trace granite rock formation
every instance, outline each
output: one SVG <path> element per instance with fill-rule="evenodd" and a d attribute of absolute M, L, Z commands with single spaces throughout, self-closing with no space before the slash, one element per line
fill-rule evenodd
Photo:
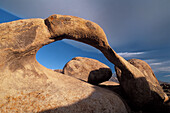
<path fill-rule="evenodd" d="M 105 81 L 107 81 L 111 78 L 112 74 L 112 72 L 110 68 L 106 65 L 94 59 L 81 57 L 75 57 L 66 64 L 63 69 L 64 74 L 66 74 L 70 76 L 72 76 L 78 79 L 88 82 L 92 84 L 97 84 L 101 83 Z"/>
<path fill-rule="evenodd" d="M 116 53 L 110 46 L 107 41 L 106 35 L 105 34 L 103 30 L 96 24 L 89 21 L 84 21 L 84 19 L 80 19 L 75 17 L 71 18 L 69 17 L 71 16 L 65 16 L 65 18 L 60 18 L 60 16 L 58 15 L 53 15 L 51 16 L 45 20 L 47 26 L 51 26 L 49 28 L 50 32 L 54 38 L 56 40 L 60 40 L 65 38 L 74 40 L 82 42 L 90 45 L 100 50 L 110 62 L 112 62 L 120 71 L 121 69 L 122 77 L 126 79 L 133 78 L 137 79 L 142 82 L 137 83 L 139 82 L 136 83 L 136 87 L 143 88 L 140 94 L 143 95 L 143 94 L 150 95 L 149 83 L 148 82 L 145 77 L 145 74 L 137 67 L 127 61 Z M 166 101 L 167 97 L 167 96 L 162 90 L 158 88 L 159 92 L 158 94 L 159 96 L 158 98 L 163 101 Z M 142 87 L 145 86 L 149 88 L 144 88 Z M 139 102 L 139 107 L 141 107 L 141 105 Z M 135 82 L 137 81 L 133 81 L 131 82 Z M 81 26 L 78 25 L 82 24 L 81 25 Z M 127 92 L 126 89 L 125 92 Z M 74 22 L 76 21 L 77 23 Z"/>
<path fill-rule="evenodd" d="M 127 109 L 121 99 L 114 93 L 104 89 L 89 84 L 81 81 L 74 78 L 61 73 L 55 72 L 51 70 L 44 67 L 37 62 L 35 58 L 36 52 L 43 46 L 58 40 L 66 39 L 70 39 L 82 42 L 90 45 L 100 50 L 110 62 L 111 62 L 117 67 L 117 71 L 121 76 L 121 81 L 126 81 L 119 84 L 123 86 L 127 85 L 127 87 L 132 86 L 129 84 L 135 84 L 135 89 L 141 88 L 139 95 L 145 94 L 146 95 L 150 95 L 151 91 L 149 85 L 154 85 L 145 79 L 146 74 L 135 65 L 130 63 L 116 53 L 108 44 L 106 36 L 104 32 L 100 26 L 90 21 L 80 18 L 72 16 L 57 15 L 53 15 L 48 18 L 44 20 L 42 19 L 34 19 L 22 20 L 6 23 L 0 24 L 0 85 L 0 107 L 2 112 L 18 112 L 62 112 L 72 113 L 79 112 L 92 112 L 99 113 L 97 112 L 114 113 L 126 113 Z M 155 101 L 159 100 L 162 102 L 166 99 L 166 95 L 157 86 L 159 93 L 155 92 L 157 96 L 152 97 Z M 138 108 L 143 106 L 138 100 L 137 102 Z M 127 90 L 124 88 L 125 93 L 129 94 L 128 93 L 130 89 Z M 136 96 L 130 98 L 138 99 Z M 132 91 L 133 96 L 135 92 Z M 147 101 L 147 103 L 151 101 Z"/>
<path fill-rule="evenodd" d="M 53 15 L 51 16 L 45 20 L 47 26 L 49 26 L 49 30 L 52 37 L 56 40 L 66 39 L 70 39 L 82 42 L 90 45 L 100 50 L 110 62 L 112 62 L 116 67 L 120 69 L 124 78 L 128 78 L 127 79 L 132 77 L 140 79 L 141 82 L 142 80 L 142 83 L 136 84 L 136 87 L 141 87 L 146 86 L 149 84 L 145 78 L 145 74 L 135 66 L 127 61 L 122 57 L 117 54 L 110 46 L 108 43 L 106 36 L 103 30 L 96 24 L 86 20 L 75 17 L 66 16 L 62 17 L 59 15 Z M 161 100 L 166 101 L 166 99 L 167 95 L 160 89 L 160 93 L 158 94 Z M 148 94 L 146 93 L 150 93 L 150 92 L 148 88 L 147 89 L 143 89 L 143 93 Z M 123 75 L 124 74 L 125 72 L 125 75 Z"/>
<path fill-rule="evenodd" d="M 39 64 L 36 60 L 36 52 L 43 46 L 63 38 L 71 38 L 71 36 L 82 39 L 84 43 L 85 42 L 91 43 L 91 45 L 100 46 L 108 43 L 105 39 L 98 39 L 97 35 L 98 36 L 102 37 L 103 31 L 98 25 L 92 22 L 76 17 L 70 16 L 54 15 L 45 20 L 41 19 L 29 19 L 21 20 L 5 23 L 0 24 L 0 90 L 0 112 L 4 113 L 9 112 L 49 112 L 70 113 L 74 113 L 78 112 L 87 113 L 91 112 L 96 113 L 102 112 L 109 113 L 127 113 L 126 107 L 120 98 L 114 93 L 104 89 L 89 84 L 76 79 L 72 77 L 66 75 L 46 68 Z M 90 40 L 85 37 L 89 37 L 93 40 Z M 53 24 L 49 24 L 50 21 Z"/>
<path fill-rule="evenodd" d="M 163 90 L 160 85 L 153 72 L 150 66 L 145 62 L 141 60 L 137 59 L 131 59 L 127 61 L 138 69 L 143 73 L 144 77 L 140 76 L 136 76 L 128 73 L 124 71 L 123 71 L 117 67 L 115 67 L 116 73 L 121 86 L 125 92 L 126 94 L 130 99 L 135 106 L 144 109 L 149 109 L 146 107 L 150 107 L 152 109 L 151 105 L 152 106 L 159 106 L 156 104 L 163 104 L 165 100 L 166 102 L 168 99 L 167 95 L 163 92 Z"/>

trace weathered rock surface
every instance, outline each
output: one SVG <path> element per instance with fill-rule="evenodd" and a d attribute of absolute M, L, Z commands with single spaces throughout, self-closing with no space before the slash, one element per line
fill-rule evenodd
<path fill-rule="evenodd" d="M 147 63 L 141 60 L 137 59 L 132 59 L 127 61 L 138 69 L 141 71 L 144 76 L 136 76 L 132 74 L 125 71 L 123 71 L 117 67 L 115 67 L 117 76 L 122 88 L 123 88 L 125 92 L 133 103 L 136 106 L 141 108 L 146 107 L 157 106 L 157 104 L 163 104 L 163 101 L 168 99 L 167 98 L 166 94 L 163 91 L 151 68 L 150 67 Z"/>
<path fill-rule="evenodd" d="M 125 105 L 128 112 L 128 113 L 132 113 L 133 111 L 129 106 L 129 104 L 128 106 L 129 101 L 127 97 L 122 90 L 122 88 L 121 88 L 119 83 L 111 81 L 105 81 L 105 82 L 98 84 L 98 86 L 109 90 L 117 94 L 123 101 Z"/>
<path fill-rule="evenodd" d="M 64 35 L 68 33 L 70 37 L 73 36 L 78 37 L 84 41 L 95 45 L 95 46 L 99 45 L 100 46 L 106 44 L 105 37 L 103 42 L 96 37 L 101 37 L 104 33 L 100 27 L 94 23 L 77 17 L 57 15 L 54 16 L 50 17 L 50 21 L 56 26 L 49 26 L 47 19 L 44 23 L 44 19 L 34 19 L 20 20 L 12 22 L 0 24 L 0 90 L 0 112 L 4 113 L 9 112 L 17 112 L 21 113 L 26 112 L 46 112 L 69 113 L 91 113 L 89 112 L 98 113 L 126 113 L 127 111 L 124 104 L 120 98 L 112 92 L 89 84 L 81 81 L 69 76 L 54 71 L 46 68 L 39 64 L 36 60 L 36 52 L 43 46 L 50 43 L 68 36 Z M 54 27 L 57 30 L 53 31 Z M 90 41 L 97 40 L 93 42 Z"/>
<path fill-rule="evenodd" d="M 54 71 L 56 72 L 63 73 L 63 69 L 55 69 Z"/>
<path fill-rule="evenodd" d="M 121 84 L 123 87 L 127 85 L 128 88 L 130 83 L 131 84 L 137 84 L 134 86 L 135 90 L 129 91 L 130 89 L 125 90 L 125 88 L 124 87 L 125 92 L 132 92 L 132 95 L 128 94 L 130 98 L 134 98 L 131 100 L 135 100 L 137 107 L 141 107 L 146 103 L 150 102 L 152 99 L 150 98 L 155 98 L 156 101 L 160 100 L 160 102 L 166 101 L 167 97 L 167 96 L 159 87 L 155 86 L 152 87 L 156 87 L 156 91 L 160 90 L 159 91 L 159 96 L 153 96 L 158 94 L 152 92 L 152 97 L 151 97 L 150 83 L 146 80 L 145 75 L 142 71 L 132 64 L 127 61 L 116 53 L 109 45 L 105 34 L 103 30 L 96 24 L 86 20 L 77 18 L 76 17 L 66 16 L 62 17 L 59 15 L 53 15 L 51 16 L 45 20 L 46 25 L 49 26 L 50 33 L 55 40 L 68 39 L 70 39 L 86 43 L 100 50 L 110 62 L 112 62 L 115 66 L 119 68 L 119 71 L 116 72 L 121 74 L 119 75 L 122 75 L 122 81 L 127 81 Z M 138 96 L 145 97 L 141 95 L 150 95 L 149 97 L 148 100 L 140 99 L 139 100 Z M 138 91 L 138 95 L 135 95 L 134 96 L 136 88 L 137 89 L 141 89 Z"/>
<path fill-rule="evenodd" d="M 162 102 L 166 100 L 166 96 L 159 87 L 155 86 L 156 82 L 153 84 L 145 78 L 148 73 L 143 73 L 144 71 L 133 64 L 130 63 L 116 53 L 109 45 L 105 34 L 103 30 L 96 24 L 87 20 L 82 19 L 77 17 L 69 16 L 57 15 L 53 15 L 44 20 L 42 19 L 37 19 L 21 20 L 13 22 L 8 23 L 0 24 L 0 83 L 0 103 L 1 111 L 9 112 L 36 112 L 41 111 L 70 112 L 110 112 L 123 113 L 127 112 L 125 107 L 120 98 L 115 95 L 114 94 L 94 86 L 65 75 L 53 71 L 45 68 L 38 63 L 35 58 L 35 54 L 42 46 L 58 40 L 65 39 L 70 39 L 86 43 L 100 50 L 110 62 L 112 62 L 118 68 L 117 71 L 121 76 L 121 80 L 126 82 L 119 83 L 124 87 L 125 86 L 129 87 L 133 84 L 135 84 L 134 88 L 135 90 L 124 88 L 125 92 L 131 92 L 132 95 L 128 94 L 129 97 L 133 100 L 137 99 L 136 102 L 139 107 L 143 106 L 141 102 L 146 103 L 150 102 L 153 103 L 158 101 Z M 154 92 L 151 92 L 150 87 L 154 87 L 154 91 L 159 91 L 158 97 Z M 147 98 L 138 99 L 139 96 L 144 97 L 143 94 L 148 95 L 148 100 L 143 100 Z M 134 95 L 136 89 L 140 89 L 138 94 Z M 149 98 L 151 94 L 153 97 Z M 151 101 L 154 96 L 153 102 Z"/>
<path fill-rule="evenodd" d="M 66 75 L 72 76 L 78 79 L 88 82 L 92 84 L 97 84 L 101 83 L 110 79 L 112 75 L 112 72 L 110 68 L 106 65 L 94 59 L 81 57 L 76 57 L 74 58 L 65 65 L 63 70 L 64 74 L 68 74 Z"/>

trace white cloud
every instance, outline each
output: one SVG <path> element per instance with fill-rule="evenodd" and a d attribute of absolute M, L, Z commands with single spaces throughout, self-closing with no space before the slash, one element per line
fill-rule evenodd
<path fill-rule="evenodd" d="M 157 63 L 150 63 L 151 66 L 156 66 L 161 65 L 163 64 L 159 62 Z"/>
<path fill-rule="evenodd" d="M 170 75 L 165 75 L 162 77 L 170 77 Z"/>
<path fill-rule="evenodd" d="M 170 72 L 170 66 L 168 67 L 165 66 L 163 67 L 158 68 L 159 71 L 168 72 Z"/>
<path fill-rule="evenodd" d="M 166 72 L 170 73 L 170 60 L 166 61 L 160 61 L 160 59 L 149 59 L 144 61 L 147 62 L 151 67 L 154 72 L 165 72 L 168 73 Z"/>
<path fill-rule="evenodd" d="M 166 61 L 158 61 L 161 59 L 150 59 L 146 60 L 143 61 L 147 62 L 149 65 L 156 66 L 161 65 L 165 65 L 170 64 L 170 60 Z"/>
<path fill-rule="evenodd" d="M 117 54 L 121 55 L 119 56 L 126 57 L 134 57 L 138 55 L 144 54 L 146 52 L 122 52 Z"/>
<path fill-rule="evenodd" d="M 143 60 L 149 64 L 156 62 L 158 60 L 152 59 Z"/>

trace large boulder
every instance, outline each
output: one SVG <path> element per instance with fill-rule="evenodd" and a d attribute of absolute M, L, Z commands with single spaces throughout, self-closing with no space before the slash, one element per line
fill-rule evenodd
<path fill-rule="evenodd" d="M 66 75 L 72 76 L 78 79 L 88 82 L 92 84 L 97 84 L 101 83 L 110 79 L 112 75 L 112 72 L 110 68 L 106 65 L 94 59 L 81 57 L 76 57 L 74 58 L 65 65 L 63 70 L 64 74 L 68 74 Z"/>
<path fill-rule="evenodd" d="M 145 62 L 141 60 L 137 59 L 131 59 L 127 61 L 134 66 L 139 70 L 141 71 L 144 76 L 136 76 L 130 73 L 126 72 L 122 69 L 119 69 L 119 68 L 115 66 L 116 73 L 121 86 L 130 99 L 134 105 L 140 108 L 152 109 L 151 105 L 152 106 L 160 106 L 157 104 L 163 104 L 164 101 L 168 100 L 167 96 L 166 95 L 163 91 L 150 66 Z"/>
<path fill-rule="evenodd" d="M 25 20 L 20 20 L 7 23 L 0 24 L 0 88 L 0 112 L 5 113 L 9 112 L 13 113 L 17 112 L 22 113 L 29 112 L 45 112 L 68 113 L 107 113 L 127 113 L 126 107 L 120 98 L 114 93 L 104 89 L 97 87 L 61 73 L 55 72 L 51 70 L 44 67 L 36 61 L 36 54 L 39 49 L 43 46 L 57 40 L 52 33 L 53 32 L 47 22 L 42 19 L 29 19 Z M 64 18 L 66 17 L 59 14 L 60 20 L 52 22 L 61 26 L 58 32 L 60 34 L 59 36 L 55 35 L 56 38 L 60 39 L 65 35 L 62 35 L 63 31 L 65 30 L 69 31 L 69 27 L 66 29 L 60 25 L 64 24 L 68 26 L 70 18 L 76 25 L 81 27 L 82 22 L 86 23 L 86 26 L 93 29 L 92 24 L 97 25 L 93 23 L 76 17 L 69 16 L 69 18 Z M 91 35 L 84 32 L 83 36 L 87 36 L 91 37 Z M 79 28 L 75 28 L 74 32 L 75 31 Z M 101 28 L 98 27 L 99 32 Z M 95 34 L 97 37 L 97 32 Z M 79 36 L 78 34 L 75 36 Z"/>

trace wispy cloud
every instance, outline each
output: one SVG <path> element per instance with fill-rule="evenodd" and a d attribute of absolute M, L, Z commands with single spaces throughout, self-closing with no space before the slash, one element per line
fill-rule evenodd
<path fill-rule="evenodd" d="M 158 61 L 161 59 L 148 59 L 150 60 L 145 60 L 152 68 L 154 72 L 169 72 L 170 74 L 170 61 L 169 60 L 167 61 Z"/>
<path fill-rule="evenodd" d="M 158 68 L 159 71 L 168 72 L 170 72 L 170 66 L 168 67 L 162 67 Z"/>
<path fill-rule="evenodd" d="M 150 63 L 151 66 L 158 66 L 163 64 L 159 62 L 157 63 Z"/>
<path fill-rule="evenodd" d="M 165 75 L 162 77 L 170 77 L 170 75 Z"/>
<path fill-rule="evenodd" d="M 146 53 L 144 52 L 122 52 L 117 54 L 121 55 L 119 56 L 126 57 L 133 57 Z"/>

